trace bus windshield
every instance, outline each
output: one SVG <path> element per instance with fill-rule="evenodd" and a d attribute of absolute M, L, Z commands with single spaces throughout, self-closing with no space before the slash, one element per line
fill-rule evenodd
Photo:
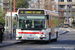
<path fill-rule="evenodd" d="M 41 29 L 45 28 L 45 18 L 46 20 L 45 16 L 25 16 L 21 15 L 18 17 L 18 21 L 17 24 L 18 22 L 17 27 L 19 29 L 31 29 L 29 30 L 36 29 Z"/>

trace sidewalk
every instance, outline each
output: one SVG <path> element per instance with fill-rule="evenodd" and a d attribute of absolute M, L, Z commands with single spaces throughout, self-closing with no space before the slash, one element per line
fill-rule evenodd
<path fill-rule="evenodd" d="M 59 31 L 59 34 L 62 34 L 66 32 L 66 30 L 64 30 L 61 28 L 55 28 L 55 31 Z"/>
<path fill-rule="evenodd" d="M 60 33 L 58 34 L 62 34 L 68 32 L 65 30 L 60 28 Z"/>
<path fill-rule="evenodd" d="M 11 45 L 19 43 L 21 41 L 16 41 L 16 39 L 14 37 L 12 40 L 8 39 L 2 41 L 4 42 L 0 43 L 0 47 L 8 46 Z"/>

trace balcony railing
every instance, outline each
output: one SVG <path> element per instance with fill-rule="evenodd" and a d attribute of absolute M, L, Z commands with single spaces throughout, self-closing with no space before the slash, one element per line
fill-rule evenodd
<path fill-rule="evenodd" d="M 9 3 L 9 0 L 3 0 L 3 3 Z"/>
<path fill-rule="evenodd" d="M 59 5 L 66 5 L 66 2 L 58 2 Z"/>
<path fill-rule="evenodd" d="M 3 8 L 10 8 L 10 6 L 3 6 Z"/>

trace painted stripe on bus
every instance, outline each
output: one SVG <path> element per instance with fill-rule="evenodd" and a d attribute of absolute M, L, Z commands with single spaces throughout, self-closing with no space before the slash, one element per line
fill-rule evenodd
<path fill-rule="evenodd" d="M 17 32 L 20 34 L 39 34 L 39 32 Z"/>

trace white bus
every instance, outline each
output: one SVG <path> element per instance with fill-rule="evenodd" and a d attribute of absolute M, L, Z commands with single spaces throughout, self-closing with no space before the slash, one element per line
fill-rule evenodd
<path fill-rule="evenodd" d="M 38 9 L 28 9 L 20 8 L 19 10 L 18 8 L 18 13 L 16 17 L 17 17 L 16 20 L 17 18 L 16 25 L 17 26 L 16 33 L 16 40 L 27 41 L 46 41 L 44 42 L 49 43 L 52 39 L 57 41 L 58 35 L 59 37 L 58 31 L 55 31 L 55 29 L 52 25 L 51 27 L 51 21 L 50 17 L 47 13 L 48 9 L 46 12 L 46 10 Z"/>

